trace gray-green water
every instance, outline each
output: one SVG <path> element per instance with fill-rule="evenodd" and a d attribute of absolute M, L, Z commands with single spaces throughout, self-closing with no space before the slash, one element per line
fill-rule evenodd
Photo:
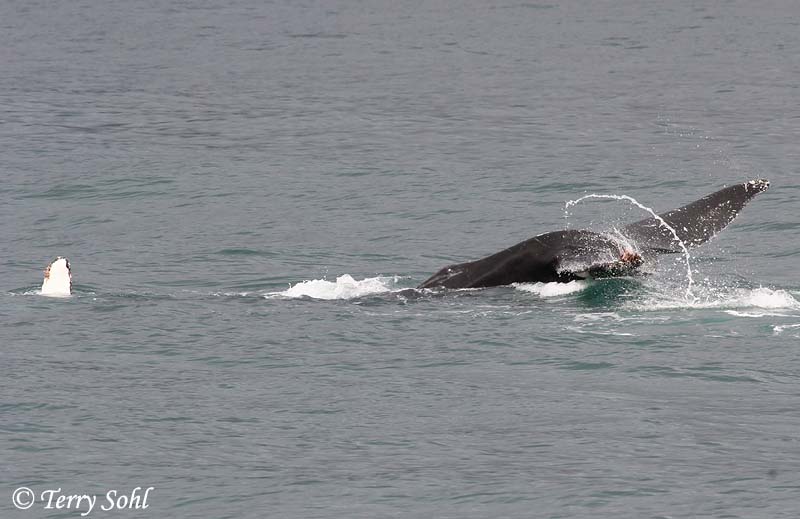
<path fill-rule="evenodd" d="M 795 517 L 800 506 L 800 312 L 798 190 L 800 143 L 800 8 L 795 2 L 496 2 L 242 2 L 0 2 L 0 244 L 0 367 L 0 517 L 78 517 L 82 510 L 46 509 L 39 495 L 49 489 L 100 496 L 92 516 L 201 518 L 284 517 Z M 421 295 L 406 290 L 446 264 L 480 257 L 542 232 L 569 226 L 606 226 L 644 216 L 621 203 L 587 202 L 576 207 L 565 223 L 563 202 L 591 192 L 627 194 L 660 211 L 674 208 L 728 184 L 764 176 L 773 182 L 716 241 L 692 252 L 698 302 L 685 301 L 685 267 L 669 257 L 644 279 L 611 280 L 568 288 L 531 286 Z M 76 292 L 69 300 L 36 296 L 43 267 L 57 254 L 71 258 Z M 108 489 L 129 493 L 136 487 L 155 487 L 139 512 L 99 511 Z M 14 509 L 11 493 L 25 485 L 38 499 L 28 511 Z"/>

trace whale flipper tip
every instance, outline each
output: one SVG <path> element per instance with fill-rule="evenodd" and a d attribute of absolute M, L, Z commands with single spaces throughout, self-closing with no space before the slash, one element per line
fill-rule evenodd
<path fill-rule="evenodd" d="M 762 192 L 767 190 L 770 186 L 770 183 L 768 179 L 755 179 L 746 183 L 745 185 L 748 190 L 752 188 L 758 192 Z"/>

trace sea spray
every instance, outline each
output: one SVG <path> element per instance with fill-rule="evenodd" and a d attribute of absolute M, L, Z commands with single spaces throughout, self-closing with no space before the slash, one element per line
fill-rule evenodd
<path fill-rule="evenodd" d="M 654 210 L 642 204 L 632 197 L 625 195 L 589 194 L 574 200 L 570 200 L 565 203 L 565 220 L 569 215 L 569 208 L 587 199 L 601 199 L 620 200 L 627 201 L 652 215 L 659 223 L 671 233 L 682 249 L 686 265 L 687 273 L 687 287 L 685 297 L 692 300 L 696 299 L 692 290 L 694 283 L 690 261 L 690 255 L 688 249 L 685 244 L 678 235 L 675 229 L 671 226 L 662 218 L 655 213 Z"/>
<path fill-rule="evenodd" d="M 516 289 L 525 292 L 533 293 L 543 298 L 548 298 L 562 296 L 582 291 L 591 286 L 592 281 L 586 280 L 574 280 L 567 283 L 552 282 L 544 283 L 540 282 L 530 283 L 513 283 L 512 286 Z"/>
<path fill-rule="evenodd" d="M 398 282 L 398 277 L 388 277 L 382 276 L 358 280 L 347 274 L 336 277 L 336 282 L 323 279 L 306 280 L 293 285 L 284 291 L 267 293 L 263 296 L 269 299 L 277 297 L 292 298 L 304 298 L 328 300 L 341 299 L 354 299 L 366 296 L 395 291 L 394 285 Z"/>

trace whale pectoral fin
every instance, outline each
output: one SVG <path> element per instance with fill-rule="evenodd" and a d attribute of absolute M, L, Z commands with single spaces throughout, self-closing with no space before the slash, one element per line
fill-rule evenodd
<path fill-rule="evenodd" d="M 686 247 L 693 247 L 705 243 L 727 226 L 750 200 L 758 194 L 768 189 L 769 181 L 761 179 L 734 185 L 716 192 L 680 208 L 658 216 L 671 227 Z M 673 233 L 656 218 L 648 218 L 626 226 L 622 231 L 625 236 L 634 240 L 640 249 L 655 253 L 675 253 L 683 251 Z"/>
<path fill-rule="evenodd" d="M 41 295 L 52 296 L 69 296 L 72 291 L 72 279 L 70 263 L 68 259 L 59 256 L 48 265 L 45 270 L 41 291 Z"/>

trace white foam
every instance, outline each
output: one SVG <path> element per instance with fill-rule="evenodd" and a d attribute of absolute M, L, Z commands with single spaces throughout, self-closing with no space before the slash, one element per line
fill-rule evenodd
<path fill-rule="evenodd" d="M 749 317 L 753 318 L 772 317 L 782 317 L 786 314 L 779 312 L 769 312 L 749 311 L 727 310 L 726 309 L 725 313 L 738 317 Z"/>
<path fill-rule="evenodd" d="M 684 299 L 658 299 L 642 302 L 632 303 L 636 310 L 656 310 L 690 308 L 695 309 L 741 309 L 745 308 L 778 309 L 800 310 L 800 303 L 789 292 L 779 289 L 775 290 L 763 287 L 752 289 L 735 289 L 728 291 L 714 291 L 707 294 L 700 294 L 692 301 Z"/>
<path fill-rule="evenodd" d="M 624 320 L 618 313 L 614 312 L 597 312 L 595 313 L 591 313 L 579 314 L 575 316 L 573 320 L 577 322 L 585 322 L 608 321 L 608 320 L 619 321 Z"/>
<path fill-rule="evenodd" d="M 800 323 L 796 324 L 784 325 L 777 325 L 773 326 L 773 330 L 775 335 L 777 335 L 781 334 L 784 330 L 791 329 L 800 328 Z"/>
<path fill-rule="evenodd" d="M 584 290 L 591 285 L 591 281 L 585 280 L 576 280 L 566 283 L 553 282 L 547 283 L 538 282 L 534 283 L 517 283 L 511 284 L 515 289 L 536 294 L 542 297 L 553 297 L 566 295 Z"/>
<path fill-rule="evenodd" d="M 285 291 L 269 293 L 264 296 L 270 298 L 276 297 L 299 298 L 305 297 L 325 300 L 350 299 L 388 292 L 392 290 L 397 280 L 395 277 L 376 277 L 357 280 L 348 274 L 345 274 L 336 278 L 335 282 L 322 279 L 308 280 L 293 285 Z"/>
<path fill-rule="evenodd" d="M 746 304 L 753 307 L 775 309 L 779 308 L 800 309 L 800 303 L 788 292 L 784 290 L 774 290 L 760 286 L 758 289 L 749 290 L 742 300 Z"/>

